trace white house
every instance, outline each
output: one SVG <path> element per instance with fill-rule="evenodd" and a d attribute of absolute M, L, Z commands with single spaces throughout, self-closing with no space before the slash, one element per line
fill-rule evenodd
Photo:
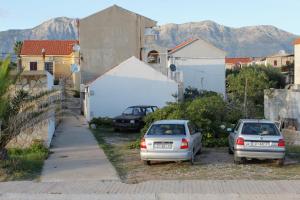
<path fill-rule="evenodd" d="M 178 93 L 178 85 L 177 83 L 161 73 L 157 71 L 147 64 L 141 61 L 135 57 L 131 57 L 117 66 L 111 69 L 96 79 L 85 86 L 85 99 L 84 101 L 85 115 L 88 121 L 95 117 L 114 117 L 122 113 L 127 107 L 137 105 L 152 105 L 160 107 L 165 106 L 167 102 L 173 102 L 177 100 L 172 96 Z"/>
<path fill-rule="evenodd" d="M 202 90 L 214 91 L 221 94 L 225 97 L 225 59 L 226 53 L 222 50 L 217 48 L 211 44 L 201 39 L 191 39 L 177 46 L 169 51 L 168 62 L 168 66 L 175 64 L 177 73 L 182 73 L 183 80 L 180 80 L 183 82 L 184 88 L 191 87 L 196 88 Z M 169 76 L 173 74 L 169 69 Z"/>

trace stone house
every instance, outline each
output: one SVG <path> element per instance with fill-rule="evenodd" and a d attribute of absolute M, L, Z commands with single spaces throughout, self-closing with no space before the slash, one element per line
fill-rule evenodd
<path fill-rule="evenodd" d="M 24 40 L 20 55 L 21 59 L 22 67 L 25 72 L 47 71 L 52 74 L 55 80 L 59 80 L 61 78 L 65 78 L 70 79 L 71 85 L 72 83 L 75 88 L 79 89 L 80 80 L 78 79 L 80 78 L 78 74 L 71 74 L 71 64 L 79 64 L 79 53 L 74 49 L 79 42 L 75 40 Z"/>
<path fill-rule="evenodd" d="M 226 69 L 239 69 L 243 67 L 245 67 L 252 64 L 253 58 L 247 57 L 242 57 L 238 58 L 237 57 L 233 58 L 225 58 L 225 63 Z"/>
<path fill-rule="evenodd" d="M 288 54 L 283 50 L 282 50 L 277 53 L 273 55 L 267 56 L 265 60 L 265 65 L 268 66 L 268 65 L 279 68 L 281 69 L 282 67 L 292 63 L 294 62 L 294 54 Z"/>

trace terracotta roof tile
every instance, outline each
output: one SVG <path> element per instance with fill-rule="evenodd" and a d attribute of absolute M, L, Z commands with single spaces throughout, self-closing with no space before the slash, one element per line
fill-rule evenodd
<path fill-rule="evenodd" d="M 300 38 L 296 39 L 294 43 L 295 45 L 300 44 Z"/>
<path fill-rule="evenodd" d="M 191 38 L 187 40 L 178 45 L 173 48 L 169 50 L 169 53 L 173 53 L 178 50 L 192 43 L 197 40 L 199 39 Z"/>
<path fill-rule="evenodd" d="M 247 57 L 243 57 L 245 58 L 225 58 L 225 63 L 227 64 L 231 64 L 244 63 L 248 63 L 252 61 L 254 59 Z"/>
<path fill-rule="evenodd" d="M 24 40 L 21 52 L 21 55 L 40 55 L 42 54 L 42 50 L 44 47 L 46 55 L 70 55 L 73 51 L 73 45 L 79 42 L 76 40 Z"/>

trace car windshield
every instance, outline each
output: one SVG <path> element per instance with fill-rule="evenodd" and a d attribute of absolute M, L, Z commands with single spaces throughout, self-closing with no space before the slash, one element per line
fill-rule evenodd
<path fill-rule="evenodd" d="M 186 135 L 185 128 L 186 127 L 182 124 L 153 124 L 147 134 L 148 135 Z"/>
<path fill-rule="evenodd" d="M 140 109 L 141 108 L 135 107 L 130 107 L 126 109 L 123 113 L 125 115 L 140 115 L 142 113 Z"/>
<path fill-rule="evenodd" d="M 244 123 L 242 130 L 242 135 L 254 135 L 271 136 L 276 136 L 280 135 L 280 134 L 275 125 L 276 124 L 268 123 Z"/>

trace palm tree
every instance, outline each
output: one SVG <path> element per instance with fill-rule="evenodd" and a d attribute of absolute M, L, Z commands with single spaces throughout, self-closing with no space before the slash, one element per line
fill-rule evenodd
<path fill-rule="evenodd" d="M 17 57 L 17 69 L 20 73 L 21 71 L 21 64 L 22 66 L 20 57 L 22 46 L 23 46 L 23 42 L 21 41 L 16 41 L 14 45 L 14 52 Z"/>
<path fill-rule="evenodd" d="M 14 45 L 14 52 L 17 57 L 20 57 L 21 51 L 23 44 L 23 42 L 21 41 L 16 41 Z"/>

